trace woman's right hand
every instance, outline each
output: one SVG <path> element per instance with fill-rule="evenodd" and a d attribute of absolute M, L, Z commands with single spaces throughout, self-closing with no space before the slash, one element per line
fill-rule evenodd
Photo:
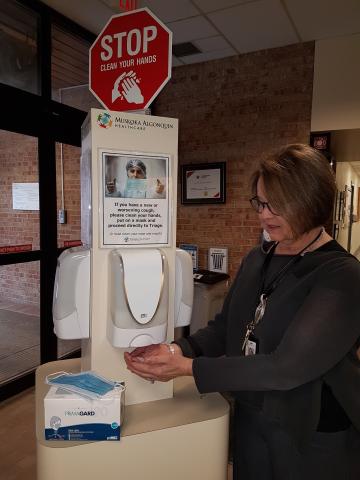
<path fill-rule="evenodd" d="M 157 344 L 144 347 L 139 347 L 130 353 L 125 352 L 124 357 L 129 370 L 145 379 L 151 380 L 166 381 L 181 376 L 192 375 L 192 359 L 184 357 L 180 348 L 177 344 L 172 344 L 170 349 L 168 344 Z"/>

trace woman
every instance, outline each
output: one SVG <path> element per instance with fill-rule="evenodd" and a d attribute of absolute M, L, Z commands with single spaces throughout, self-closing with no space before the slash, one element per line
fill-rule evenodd
<path fill-rule="evenodd" d="M 270 236 L 272 241 L 265 250 L 258 246 L 245 257 L 220 314 L 204 329 L 169 346 L 164 344 L 138 349 L 125 355 L 128 369 L 144 378 L 164 381 L 183 375 L 193 375 L 200 393 L 232 391 L 235 401 L 234 432 L 234 478 L 244 480 L 360 479 L 360 364 L 357 354 L 360 331 L 358 312 L 358 294 L 360 283 L 360 263 L 326 233 L 323 227 L 331 219 L 335 189 L 334 177 L 326 160 L 319 152 L 305 145 L 296 144 L 285 147 L 277 154 L 261 163 L 253 178 L 251 204 L 258 214 L 261 226 Z"/>

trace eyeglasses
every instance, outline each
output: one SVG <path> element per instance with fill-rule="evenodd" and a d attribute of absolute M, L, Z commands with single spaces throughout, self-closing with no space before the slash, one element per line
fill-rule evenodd
<path fill-rule="evenodd" d="M 279 214 L 275 212 L 268 202 L 264 202 L 260 201 L 258 197 L 256 195 L 249 200 L 251 205 L 257 213 L 262 213 L 265 207 L 274 215 L 279 215 Z"/>

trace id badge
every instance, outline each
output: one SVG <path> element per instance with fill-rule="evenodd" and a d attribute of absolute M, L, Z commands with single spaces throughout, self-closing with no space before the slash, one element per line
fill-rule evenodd
<path fill-rule="evenodd" d="M 259 340 L 255 337 L 256 336 L 250 335 L 247 341 L 245 346 L 244 353 L 245 356 L 254 355 L 258 353 L 259 351 Z"/>

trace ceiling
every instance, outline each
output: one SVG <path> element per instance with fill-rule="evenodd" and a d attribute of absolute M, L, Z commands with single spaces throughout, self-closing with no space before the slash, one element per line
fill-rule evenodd
<path fill-rule="evenodd" d="M 173 66 L 195 63 L 302 42 L 350 35 L 360 33 L 360 0 L 137 0 L 137 8 L 147 7 L 173 31 L 173 45 L 185 42 L 192 43 L 202 52 L 186 56 L 173 57 Z M 120 0 L 43 0 L 43 2 L 97 35 L 111 16 L 120 12 Z"/>

